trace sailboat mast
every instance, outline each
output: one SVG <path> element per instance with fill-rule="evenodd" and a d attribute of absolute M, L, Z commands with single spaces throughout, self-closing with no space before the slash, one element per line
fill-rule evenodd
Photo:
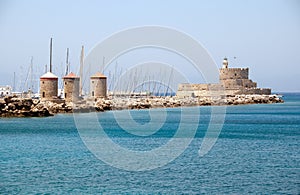
<path fill-rule="evenodd" d="M 30 83 L 29 87 L 31 90 L 31 91 L 35 90 L 33 88 L 33 56 L 31 57 L 30 70 Z"/>
<path fill-rule="evenodd" d="M 170 85 L 172 74 L 173 76 L 173 69 L 174 71 L 173 65 L 172 67 L 169 79 L 167 87 L 165 94 L 165 96 L 167 96 L 168 90 Z M 172 97 L 172 94 L 171 95 Z"/>
<path fill-rule="evenodd" d="M 50 40 L 50 72 L 52 72 L 52 37 Z"/>
<path fill-rule="evenodd" d="M 67 48 L 67 52 L 66 61 L 66 71 L 65 75 L 67 75 L 69 71 L 70 66 L 69 68 L 70 64 L 69 66 L 69 48 Z"/>
<path fill-rule="evenodd" d="M 13 91 L 16 91 L 16 75 L 14 71 L 13 84 Z"/>
<path fill-rule="evenodd" d="M 105 56 L 103 56 L 102 68 L 101 68 L 100 72 L 104 73 L 105 60 Z"/>
<path fill-rule="evenodd" d="M 82 80 L 83 82 L 83 72 L 84 58 L 84 46 L 82 46 L 80 60 L 80 74 L 79 72 L 80 76 L 79 74 L 80 78 L 80 93 L 79 91 L 81 97 L 82 95 L 82 91 L 83 85 Z"/>

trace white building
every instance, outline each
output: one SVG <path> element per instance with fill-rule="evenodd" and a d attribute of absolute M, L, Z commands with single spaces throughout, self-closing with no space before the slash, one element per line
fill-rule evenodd
<path fill-rule="evenodd" d="M 0 97 L 5 97 L 3 96 L 11 95 L 12 89 L 12 87 L 7 85 L 8 86 L 0 86 Z"/>

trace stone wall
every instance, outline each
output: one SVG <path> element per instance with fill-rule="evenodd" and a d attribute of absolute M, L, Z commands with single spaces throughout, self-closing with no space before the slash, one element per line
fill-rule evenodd
<path fill-rule="evenodd" d="M 242 79 L 236 80 L 230 79 L 232 80 L 227 80 L 218 84 L 180 84 L 178 89 L 176 95 L 177 96 L 181 98 L 188 97 L 199 97 L 220 96 L 226 96 L 244 94 L 256 94 L 263 95 L 263 94 L 267 95 L 271 94 L 271 89 L 267 88 L 256 88 L 256 83 L 251 81 L 251 80 L 246 79 Z M 246 86 L 251 86 L 249 87 L 244 87 Z"/>
<path fill-rule="evenodd" d="M 247 68 L 221 68 L 220 71 L 220 80 L 233 79 L 248 79 L 249 69 Z"/>
<path fill-rule="evenodd" d="M 208 90 L 208 84 L 196 84 L 182 83 L 184 84 L 179 84 L 178 89 L 178 91 L 187 91 L 202 90 Z"/>
<path fill-rule="evenodd" d="M 218 83 L 216 84 L 212 83 L 214 84 L 179 84 L 179 86 L 176 96 L 181 98 L 188 97 L 204 97 L 217 96 L 226 95 L 226 92 L 224 86 Z"/>
<path fill-rule="evenodd" d="M 266 95 L 270 95 L 271 93 L 271 89 L 267 88 L 251 88 L 247 89 L 243 89 L 238 93 L 241 94 L 253 94 Z"/>
<path fill-rule="evenodd" d="M 225 89 L 234 89 L 251 88 L 255 88 L 257 87 L 257 83 L 252 81 L 253 80 L 245 79 L 229 79 L 227 80 L 220 80 L 221 84 L 223 85 Z"/>

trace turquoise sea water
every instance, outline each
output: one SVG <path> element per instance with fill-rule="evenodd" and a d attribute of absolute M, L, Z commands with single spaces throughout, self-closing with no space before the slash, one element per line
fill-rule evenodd
<path fill-rule="evenodd" d="M 283 95 L 286 102 L 282 104 L 228 106 L 227 108 L 224 125 L 218 140 L 210 152 L 202 158 L 197 154 L 210 119 L 210 107 L 201 107 L 200 121 L 196 136 L 183 154 L 165 166 L 153 170 L 136 172 L 118 169 L 110 166 L 95 157 L 87 148 L 82 141 L 76 128 L 72 114 L 58 115 L 48 118 L 0 118 L 0 194 L 83 194 L 109 193 L 116 194 L 124 193 L 128 194 L 177 193 L 197 194 L 201 193 L 214 194 L 244 194 L 248 193 L 263 194 L 300 194 L 300 94 L 292 93 Z M 180 107 L 172 109 L 167 109 L 167 120 L 160 130 L 153 135 L 141 137 L 128 133 L 120 128 L 114 118 L 113 112 L 98 113 L 99 120 L 108 136 L 110 136 L 115 143 L 133 150 L 150 150 L 165 144 L 174 134 L 179 125 L 181 111 Z M 132 116 L 139 124 L 146 124 L 150 119 L 148 110 L 131 111 Z M 186 108 L 192 115 L 194 110 L 199 108 L 195 108 Z M 89 114 L 80 114 L 84 119 L 88 120 Z M 155 113 L 159 115 L 164 109 L 156 109 Z M 92 129 L 93 125 L 85 127 Z"/>

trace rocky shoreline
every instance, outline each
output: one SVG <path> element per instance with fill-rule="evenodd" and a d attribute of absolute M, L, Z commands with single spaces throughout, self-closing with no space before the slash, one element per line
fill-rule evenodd
<path fill-rule="evenodd" d="M 82 100 L 75 103 L 69 102 L 65 102 L 64 100 L 56 101 L 42 101 L 35 99 L 28 98 L 6 97 L 4 99 L 0 99 L 0 117 L 43 117 L 52 116 L 58 113 L 88 112 L 101 112 L 109 110 L 138 109 L 163 108 L 183 107 L 194 106 L 205 106 L 228 105 L 258 104 L 284 103 L 284 101 L 277 95 L 236 95 L 234 96 L 229 96 L 221 98 L 219 97 L 188 98 L 168 97 L 132 97 L 130 98 L 118 97 L 91 99 Z"/>
<path fill-rule="evenodd" d="M 42 117 L 53 116 L 46 107 L 43 107 L 43 108 L 39 106 L 40 101 L 35 99 L 27 98 L 19 98 L 11 96 L 7 97 L 3 98 L 5 99 L 0 99 L 0 117 Z"/>

